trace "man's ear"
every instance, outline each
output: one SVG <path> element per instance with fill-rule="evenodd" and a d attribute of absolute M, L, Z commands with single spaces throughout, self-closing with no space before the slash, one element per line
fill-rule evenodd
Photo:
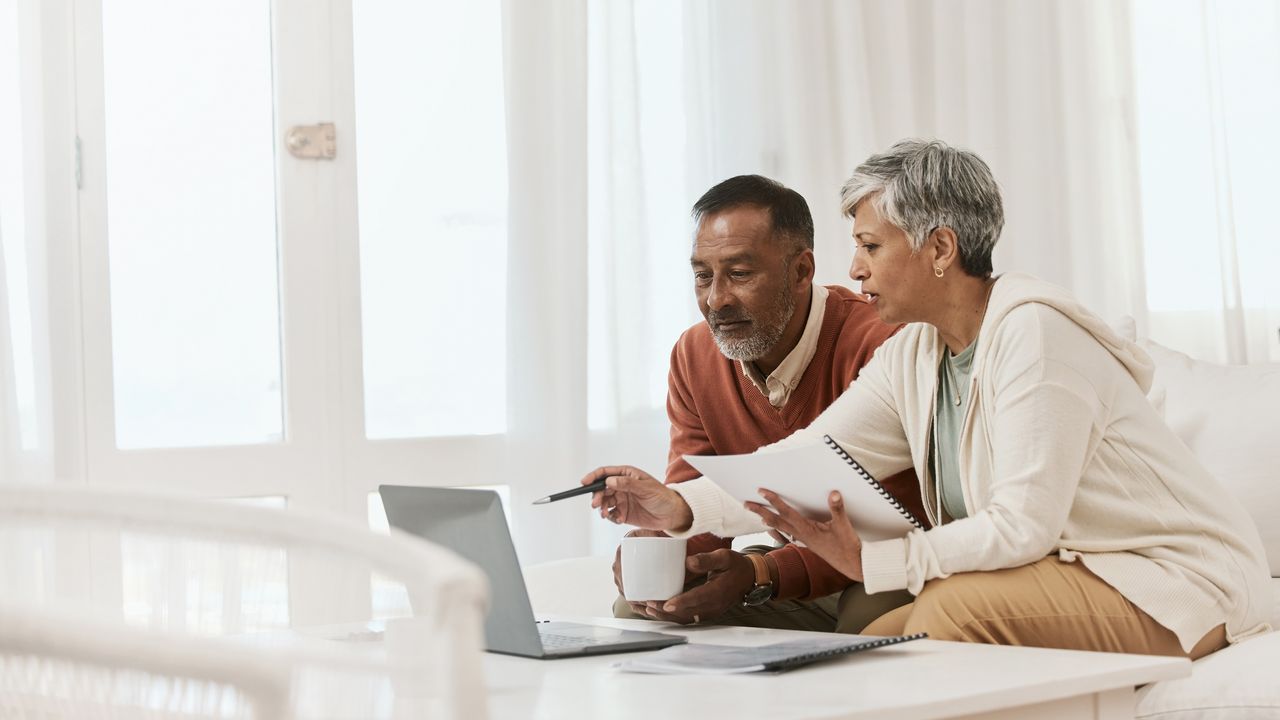
<path fill-rule="evenodd" d="M 940 226 L 932 231 L 927 241 L 932 247 L 934 254 L 933 266 L 944 271 L 951 269 L 953 265 L 958 268 L 960 259 L 958 247 L 958 238 L 954 230 L 947 226 Z"/>
<path fill-rule="evenodd" d="M 793 289 L 799 290 L 807 288 L 814 281 L 816 270 L 814 252 L 810 249 L 806 248 L 799 253 L 792 265 L 792 270 L 788 279 L 793 285 Z"/>

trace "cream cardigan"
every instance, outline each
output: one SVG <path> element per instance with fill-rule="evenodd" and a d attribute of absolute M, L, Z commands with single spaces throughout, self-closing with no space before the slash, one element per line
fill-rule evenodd
<path fill-rule="evenodd" d="M 1176 437 L 1145 397 L 1154 369 L 1146 352 L 1118 335 L 1063 290 L 1023 274 L 1001 275 L 993 288 L 975 352 L 968 406 L 959 438 L 960 476 L 968 517 L 894 540 L 865 543 L 861 551 L 867 592 L 905 589 L 918 594 L 927 581 L 956 573 L 1018 567 L 1056 552 L 1063 562 L 1079 561 L 1176 635 L 1188 650 L 1211 629 L 1224 622 L 1231 642 L 1269 629 L 1269 574 L 1259 536 L 1248 514 Z M 884 343 L 848 390 L 809 427 L 761 451 L 835 438 L 877 478 L 914 466 L 930 518 L 936 524 L 939 510 L 927 457 L 942 340 L 934 327 L 916 322 Z M 674 485 L 693 509 L 694 524 L 683 536 L 707 532 L 730 537 L 763 529 L 758 518 L 705 478 Z"/>

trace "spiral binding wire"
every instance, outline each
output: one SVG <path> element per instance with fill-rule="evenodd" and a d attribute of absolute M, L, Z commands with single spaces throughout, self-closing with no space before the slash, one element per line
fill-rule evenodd
<path fill-rule="evenodd" d="M 781 660 L 763 663 L 764 669 L 769 671 L 778 670 L 784 670 L 809 664 L 830 658 L 865 650 L 869 650 L 914 640 L 923 639 L 928 637 L 927 633 L 917 633 L 912 635 L 890 636 L 871 641 L 800 655 L 791 656 Z"/>
<path fill-rule="evenodd" d="M 916 528 L 923 529 L 923 524 L 894 496 L 835 441 L 828 435 L 824 435 L 824 441 L 830 447 L 906 519 L 910 521 Z"/>

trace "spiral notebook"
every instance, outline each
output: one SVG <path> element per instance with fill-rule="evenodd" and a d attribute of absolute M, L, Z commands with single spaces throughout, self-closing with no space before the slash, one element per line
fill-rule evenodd
<path fill-rule="evenodd" d="M 815 637 L 760 646 L 731 646 L 695 643 L 673 647 L 614 663 L 611 667 L 627 672 L 672 674 L 730 674 L 760 672 L 779 672 L 861 651 L 883 647 L 927 637 L 923 632 L 915 635 L 882 637 L 851 635 Z"/>
<path fill-rule="evenodd" d="M 924 525 L 853 457 L 829 436 L 824 436 L 824 442 L 781 450 L 739 455 L 702 456 L 684 455 L 689 463 L 739 502 L 750 500 L 766 504 L 758 493 L 759 487 L 775 491 L 786 502 L 811 518 L 820 519 L 830 518 L 827 499 L 832 490 L 840 491 L 844 499 L 846 513 L 863 540 L 871 541 L 898 538 Z"/>

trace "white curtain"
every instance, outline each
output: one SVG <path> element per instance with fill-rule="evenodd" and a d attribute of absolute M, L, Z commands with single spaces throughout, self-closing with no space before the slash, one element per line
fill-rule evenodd
<path fill-rule="evenodd" d="M 0 481 L 50 481 L 53 477 L 51 391 L 49 379 L 49 337 L 42 192 L 41 122 L 38 79 L 29 70 L 39 62 L 39 5 L 13 0 L 0 0 Z"/>
<path fill-rule="evenodd" d="M 585 6 L 582 2 L 530 3 L 508 0 L 503 3 L 509 169 L 508 309 L 508 432 L 512 505 L 523 563 L 582 553 L 588 541 L 585 512 L 579 503 L 559 503 L 531 508 L 532 500 L 569 486 L 585 471 L 586 411 L 585 375 L 586 295 L 583 279 L 586 263 L 586 117 Z"/>
<path fill-rule="evenodd" d="M 1280 285 L 1273 276 L 1280 265 L 1280 245 L 1274 240 L 1275 169 L 1280 163 L 1280 136 L 1274 131 L 1280 112 L 1280 3 L 1275 0 L 1173 0 L 1169 1 L 1137 0 L 1132 3 L 1137 132 L 1140 159 L 1148 281 L 1149 325 L 1151 337 L 1202 359 L 1235 362 L 1280 361 Z"/>
<path fill-rule="evenodd" d="M 529 500 L 569 486 L 594 464 L 631 462 L 662 476 L 666 460 L 665 396 L 667 359 L 677 335 L 698 317 L 687 280 L 691 234 L 687 210 L 693 199 L 685 188 L 682 37 L 682 8 L 677 0 L 654 2 L 606 1 L 533 3 L 511 0 L 504 4 L 510 188 L 508 298 L 509 435 L 514 521 L 524 563 L 587 552 L 612 552 L 620 530 L 589 515 L 584 500 L 531 507 Z"/>
<path fill-rule="evenodd" d="M 799 190 L 809 201 L 815 217 L 820 281 L 846 283 L 851 250 L 850 225 L 838 212 L 838 189 L 859 161 L 905 137 L 935 137 L 978 152 L 992 167 L 1004 190 L 1007 224 L 995 258 L 997 271 L 1025 270 L 1073 289 L 1103 315 L 1140 314 L 1142 293 L 1140 233 L 1128 99 L 1128 42 L 1124 7 L 1110 2 L 1020 2 L 1009 0 L 791 3 L 757 0 L 741 3 L 699 3 L 692 10 L 704 38 L 689 75 L 700 86 L 701 110 L 692 120 L 702 185 L 738 172 L 764 172 Z"/>
<path fill-rule="evenodd" d="M 737 172 L 765 172 L 800 190 L 811 202 L 818 231 L 819 279 L 847 282 L 849 224 L 838 216 L 836 190 L 858 161 L 905 136 L 932 136 L 975 150 L 990 163 L 1005 192 L 1007 225 L 995 257 L 996 271 L 1025 270 L 1067 287 L 1106 319 L 1135 316 L 1140 332 L 1203 359 L 1236 362 L 1280 360 L 1280 285 L 1270 277 L 1280 264 L 1280 247 L 1270 238 L 1275 168 L 1280 162 L 1280 137 L 1273 128 L 1280 111 L 1280 4 L 1275 0 L 1076 1 L 934 0 L 787 3 L 773 0 L 728 3 L 706 1 L 689 5 L 689 81 L 699 102 L 690 109 L 692 183 L 696 187 Z"/>

